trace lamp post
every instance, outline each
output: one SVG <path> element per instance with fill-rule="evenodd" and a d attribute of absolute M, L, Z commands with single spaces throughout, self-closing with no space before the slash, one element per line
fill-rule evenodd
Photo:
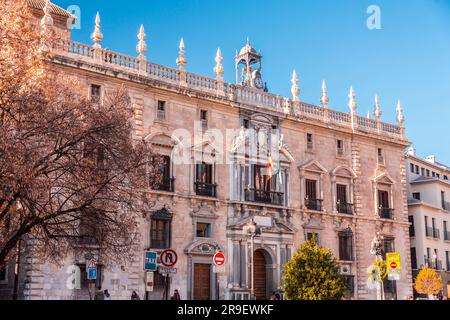
<path fill-rule="evenodd" d="M 254 221 L 253 219 L 247 223 L 243 228 L 243 235 L 250 238 L 251 240 L 251 261 L 250 266 L 251 272 L 250 270 L 251 276 L 251 300 L 254 300 L 255 296 L 254 295 L 254 239 L 257 234 L 257 225 Z"/>

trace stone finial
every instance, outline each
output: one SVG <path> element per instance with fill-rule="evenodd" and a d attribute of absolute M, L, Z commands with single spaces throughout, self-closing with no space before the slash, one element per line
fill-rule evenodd
<path fill-rule="evenodd" d="M 375 98 L 374 103 L 375 101 L 374 110 L 374 115 L 377 121 L 379 121 L 381 118 L 382 113 L 379 102 L 378 95 L 375 95 Z"/>
<path fill-rule="evenodd" d="M 371 120 L 369 119 L 371 119 L 371 114 L 370 110 L 368 110 L 367 115 L 367 119 Z"/>
<path fill-rule="evenodd" d="M 185 47 L 183 38 L 181 38 L 179 48 L 179 52 L 178 57 L 176 60 L 176 62 L 179 68 L 179 70 L 184 71 L 185 71 L 185 65 L 187 64 L 187 60 L 185 54 Z"/>
<path fill-rule="evenodd" d="M 143 25 L 141 25 L 139 32 L 137 36 L 138 40 L 139 40 L 136 49 L 137 53 L 139 54 L 139 58 L 146 58 L 145 55 L 147 51 L 146 38 L 145 30 Z"/>
<path fill-rule="evenodd" d="M 103 39 L 103 35 L 101 32 L 100 24 L 101 20 L 100 21 L 100 16 L 99 12 L 97 12 L 95 20 L 95 26 L 94 31 L 91 36 L 91 38 L 94 43 L 94 47 L 97 48 L 101 48 L 101 42 Z"/>
<path fill-rule="evenodd" d="M 44 15 L 42 19 L 41 20 L 41 26 L 43 30 L 47 31 L 47 27 L 53 25 L 53 19 L 51 15 L 51 2 L 50 0 L 46 0 L 43 9 Z"/>
<path fill-rule="evenodd" d="M 328 96 L 327 95 L 327 89 L 325 80 L 323 80 L 322 85 L 322 96 L 320 100 L 321 103 L 323 107 L 328 108 L 329 100 Z"/>
<path fill-rule="evenodd" d="M 298 79 L 297 74 L 295 70 L 293 70 L 292 78 L 291 81 L 292 85 L 291 90 L 292 96 L 293 101 L 300 101 L 300 90 L 298 86 Z"/>
<path fill-rule="evenodd" d="M 397 121 L 400 126 L 403 126 L 405 119 L 405 117 L 403 113 L 403 108 L 400 100 L 398 100 L 397 107 L 396 112 L 397 110 Z"/>
<path fill-rule="evenodd" d="M 217 51 L 215 59 L 216 64 L 213 70 L 215 75 L 216 75 L 216 79 L 221 80 L 223 80 L 224 69 L 222 63 L 223 59 L 222 54 L 220 48 L 218 48 Z"/>
<path fill-rule="evenodd" d="M 356 96 L 355 92 L 353 88 L 353 86 L 351 86 L 350 91 L 348 96 L 349 98 L 349 107 L 353 114 L 354 113 L 355 113 L 357 109 Z"/>

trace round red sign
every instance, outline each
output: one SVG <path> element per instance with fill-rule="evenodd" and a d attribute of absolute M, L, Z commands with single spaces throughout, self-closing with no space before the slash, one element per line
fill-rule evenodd
<path fill-rule="evenodd" d="M 396 262 L 393 262 L 390 264 L 391 268 L 392 269 L 396 269 L 397 267 L 397 266 Z"/>
<path fill-rule="evenodd" d="M 162 251 L 160 255 L 160 261 L 163 266 L 168 267 L 172 267 L 176 264 L 177 260 L 177 255 L 175 251 L 170 249 L 165 249 L 167 250 Z"/>
<path fill-rule="evenodd" d="M 215 265 L 221 267 L 219 266 L 223 266 L 225 263 L 225 255 L 223 253 L 219 252 L 215 254 L 213 260 Z"/>

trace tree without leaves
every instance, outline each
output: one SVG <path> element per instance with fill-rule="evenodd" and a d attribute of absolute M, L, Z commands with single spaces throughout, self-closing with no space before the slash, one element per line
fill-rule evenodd
<path fill-rule="evenodd" d="M 15 247 L 21 239 L 31 241 L 33 255 L 60 264 L 66 256 L 80 248 L 81 240 L 91 239 L 87 243 L 94 244 L 104 264 L 114 261 L 121 262 L 133 258 L 136 247 L 140 242 L 139 221 L 147 207 L 147 189 L 158 184 L 160 177 L 158 169 L 160 159 L 154 156 L 145 142 L 133 139 L 132 110 L 128 96 L 122 87 L 106 96 L 103 103 L 89 101 L 85 96 L 86 88 L 82 88 L 76 81 L 57 71 L 49 61 L 50 56 L 43 51 L 40 36 L 30 22 L 32 18 L 25 0 L 0 0 L 2 11 L 0 18 L 0 146 L 0 266 L 9 263 L 16 253 Z M 46 41 L 57 41 L 51 33 Z M 150 163 L 151 158 L 158 160 Z"/>
<path fill-rule="evenodd" d="M 299 250 L 295 253 L 292 259 L 285 265 L 286 269 L 283 276 L 285 297 L 289 300 L 341 300 L 344 296 L 346 289 L 342 275 L 340 273 L 340 267 L 338 262 L 330 250 L 326 248 L 318 246 L 315 239 L 304 242 Z"/>

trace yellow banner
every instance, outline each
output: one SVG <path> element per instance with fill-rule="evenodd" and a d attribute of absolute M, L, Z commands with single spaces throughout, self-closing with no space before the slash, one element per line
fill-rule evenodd
<path fill-rule="evenodd" d="M 400 253 L 387 253 L 386 256 L 386 261 L 388 274 L 399 274 L 401 271 L 401 260 Z"/>

